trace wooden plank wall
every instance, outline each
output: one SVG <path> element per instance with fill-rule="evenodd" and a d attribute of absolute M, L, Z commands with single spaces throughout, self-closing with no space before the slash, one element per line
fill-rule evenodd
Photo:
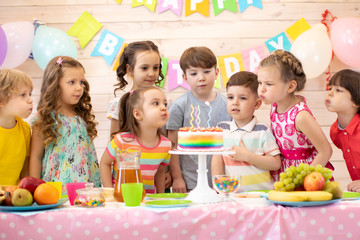
<path fill-rule="evenodd" d="M 303 16 L 312 27 L 323 19 L 321 15 L 327 8 L 336 17 L 359 17 L 358 0 L 262 0 L 263 10 L 254 7 L 250 7 L 242 13 L 234 13 L 226 11 L 215 17 L 210 3 L 210 17 L 208 18 L 196 13 L 185 18 L 184 9 L 181 18 L 170 11 L 160 14 L 151 12 L 143 6 L 131 9 L 132 0 L 124 0 L 120 6 L 113 0 L 66 0 L 62 1 L 54 0 L 0 0 L 0 24 L 18 21 L 26 21 L 33 22 L 35 18 L 43 21 L 48 26 L 57 28 L 66 32 L 85 10 L 94 16 L 103 25 L 103 29 L 95 36 L 85 48 L 81 49 L 78 41 L 74 37 L 78 50 L 78 60 L 85 66 L 87 79 L 90 81 L 92 101 L 98 124 L 98 137 L 95 141 L 98 156 L 101 156 L 109 139 L 109 122 L 106 117 L 107 104 L 113 97 L 113 85 L 116 80 L 116 75 L 101 57 L 89 57 L 99 38 L 104 28 L 124 38 L 126 42 L 149 39 L 155 42 L 159 47 L 162 56 L 172 59 L 179 59 L 183 51 L 188 47 L 204 45 L 213 50 L 216 56 L 220 56 L 239 52 L 242 50 L 262 44 L 270 38 L 284 31 Z M 308 103 L 324 132 L 328 136 L 330 125 L 336 120 L 336 115 L 327 111 L 323 103 L 325 93 L 325 83 L 326 75 L 324 74 L 314 79 L 309 79 L 302 94 L 307 98 Z M 25 63 L 18 67 L 32 77 L 35 87 L 33 92 L 35 107 L 38 102 L 42 76 L 43 72 L 33 60 L 28 59 Z M 350 180 L 341 152 L 334 147 L 334 153 L 331 160 L 335 167 L 335 178 L 345 186 Z M 263 105 L 256 113 L 257 117 L 268 124 L 269 106 Z M 173 101 L 186 90 L 179 88 L 172 91 L 167 91 L 167 78 L 164 91 L 169 99 Z M 335 58 L 331 63 L 331 73 L 347 67 Z M 224 88 L 219 92 L 224 93 Z"/>

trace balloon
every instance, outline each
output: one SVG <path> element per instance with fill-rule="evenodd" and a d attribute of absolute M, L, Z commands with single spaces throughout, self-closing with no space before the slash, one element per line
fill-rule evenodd
<path fill-rule="evenodd" d="M 28 22 L 13 22 L 7 23 L 2 25 L 2 29 L 4 30 L 7 41 L 7 47 L 6 56 L 3 63 L 2 62 L 1 68 L 14 68 L 22 64 L 28 57 L 31 52 L 32 45 L 34 37 L 34 27 L 32 23 Z"/>
<path fill-rule="evenodd" d="M 49 61 L 53 58 L 57 56 L 69 56 L 75 58 L 77 57 L 77 49 L 74 42 L 71 37 L 64 32 L 55 28 L 43 26 L 38 27 L 35 34 L 33 46 L 33 55 L 36 62 L 42 69 L 45 69 Z"/>
<path fill-rule="evenodd" d="M 5 33 L 1 26 L 0 27 L 0 66 L 2 65 L 5 59 L 7 51 L 7 41 Z"/>
<path fill-rule="evenodd" d="M 352 67 L 360 67 L 360 18 L 342 18 L 334 21 L 331 25 L 331 41 L 333 46 L 334 54 L 338 57 L 340 61 Z"/>
<path fill-rule="evenodd" d="M 329 36 L 328 36 L 326 27 L 322 24 L 318 24 L 301 34 L 298 38 L 296 38 L 292 46 L 290 51 L 300 60 L 304 69 L 307 78 L 313 78 L 317 77 L 325 71 L 328 67 L 330 63 L 332 56 L 332 51 L 331 42 Z"/>

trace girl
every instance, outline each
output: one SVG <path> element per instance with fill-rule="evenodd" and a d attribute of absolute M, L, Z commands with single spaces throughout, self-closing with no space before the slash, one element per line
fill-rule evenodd
<path fill-rule="evenodd" d="M 349 173 L 353 182 L 349 183 L 347 187 L 348 191 L 360 192 L 360 165 L 359 161 L 360 157 L 360 150 L 358 146 L 360 139 L 360 91 L 359 93 L 360 85 L 360 73 L 349 69 L 345 69 L 338 72 L 329 80 L 329 90 L 325 100 L 326 108 L 331 112 L 336 112 L 338 117 L 337 121 L 332 124 L 330 131 L 330 137 L 335 145 L 342 150 L 344 159 L 346 163 Z"/>
<path fill-rule="evenodd" d="M 132 42 L 125 48 L 120 58 L 120 63 L 117 69 L 117 76 L 118 82 L 115 86 L 114 95 L 118 90 L 122 90 L 129 84 L 125 78 L 126 74 L 133 79 L 131 90 L 135 90 L 141 87 L 149 87 L 159 83 L 165 78 L 161 71 L 161 60 L 158 48 L 153 42 L 149 41 Z M 119 102 L 120 98 L 116 98 L 110 102 L 108 109 L 107 117 L 111 120 L 110 131 L 111 139 L 113 134 L 119 131 Z"/>
<path fill-rule="evenodd" d="M 120 126 L 120 130 L 111 141 L 103 154 L 101 159 L 100 166 L 101 179 L 103 183 L 104 187 L 112 187 L 116 177 L 114 171 L 111 175 L 111 167 L 115 160 L 115 147 L 124 150 L 129 147 L 136 146 L 140 147 L 141 151 L 140 166 L 146 193 L 163 193 L 165 189 L 165 167 L 169 165 L 170 159 L 169 150 L 171 150 L 171 141 L 161 135 L 161 129 L 166 123 L 169 116 L 167 108 L 167 101 L 163 92 L 156 87 L 150 87 L 146 88 L 141 88 L 124 94 L 120 100 L 120 108 L 119 116 L 122 120 Z"/>
<path fill-rule="evenodd" d="M 37 108 L 38 112 L 33 123 L 33 132 L 31 146 L 30 169 L 30 175 L 34 177 L 41 178 L 48 182 L 50 181 L 63 182 L 63 191 L 64 193 L 66 183 L 75 182 L 92 182 L 99 187 L 101 186 L 100 177 L 97 158 L 93 140 L 97 135 L 95 117 L 92 113 L 91 99 L 89 95 L 89 84 L 85 78 L 84 73 L 84 67 L 77 61 L 71 57 L 61 56 L 52 59 L 48 64 L 45 70 L 41 89 L 40 100 Z"/>
<path fill-rule="evenodd" d="M 279 181 L 279 174 L 292 165 L 297 166 L 301 163 L 308 163 L 314 166 L 318 164 L 334 169 L 328 162 L 332 154 L 332 149 L 330 144 L 312 114 L 305 101 L 304 97 L 295 94 L 295 92 L 300 91 L 304 88 L 306 77 L 301 63 L 294 55 L 289 52 L 281 50 L 277 50 L 261 61 L 258 72 L 258 93 L 260 97 L 265 104 L 272 104 L 270 115 L 271 125 L 274 135 L 281 151 L 281 169 L 272 173 L 275 181 Z"/>
<path fill-rule="evenodd" d="M 30 77 L 18 70 L 12 69 L 0 70 L 0 185 L 17 185 L 21 178 L 28 176 L 29 164 L 31 130 L 29 124 L 21 119 L 26 118 L 32 113 L 33 105 L 33 101 L 31 96 L 33 85 Z"/>

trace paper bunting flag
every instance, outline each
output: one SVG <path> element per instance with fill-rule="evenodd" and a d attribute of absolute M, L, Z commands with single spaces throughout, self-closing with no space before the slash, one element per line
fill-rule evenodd
<path fill-rule="evenodd" d="M 203 15 L 207 17 L 209 17 L 209 0 L 185 0 L 185 16 L 188 16 L 196 12 L 198 12 Z"/>
<path fill-rule="evenodd" d="M 190 87 L 185 81 L 182 77 L 182 71 L 179 64 L 179 60 L 169 60 L 168 67 L 168 90 L 170 91 L 180 86 L 188 90 L 190 90 Z"/>
<path fill-rule="evenodd" d="M 96 20 L 93 16 L 86 11 L 84 11 L 84 12 L 79 18 L 72 26 L 67 32 L 68 35 L 74 36 L 78 38 L 81 48 L 84 48 L 102 27 L 103 25 Z"/>
<path fill-rule="evenodd" d="M 261 0 L 238 0 L 239 2 L 239 6 L 241 14 L 243 12 L 251 5 L 260 9 L 262 9 L 262 4 Z"/>
<path fill-rule="evenodd" d="M 121 4 L 122 0 L 114 0 L 119 4 Z"/>
<path fill-rule="evenodd" d="M 287 29 L 285 31 L 290 37 L 294 42 L 296 38 L 304 32 L 310 29 L 311 27 L 304 18 L 301 18 L 295 23 Z"/>
<path fill-rule="evenodd" d="M 163 88 L 164 86 L 165 78 L 167 71 L 169 59 L 161 57 L 161 61 L 162 67 L 161 71 L 164 76 L 164 79 L 159 83 L 161 84 L 155 84 L 159 87 Z"/>
<path fill-rule="evenodd" d="M 144 5 L 146 7 L 152 12 L 156 11 L 155 10 L 155 6 L 156 7 L 157 0 L 133 0 L 132 2 L 132 6 L 131 6 L 132 8 Z"/>
<path fill-rule="evenodd" d="M 263 45 L 259 45 L 259 46 L 254 47 L 241 51 L 242 59 L 243 59 L 243 63 L 245 67 L 245 70 L 255 73 L 257 73 L 257 70 L 258 66 L 262 59 L 266 57 L 265 49 Z"/>
<path fill-rule="evenodd" d="M 213 0 L 212 3 L 213 3 L 214 15 L 216 16 L 222 12 L 222 11 L 227 10 L 231 11 L 235 13 L 237 13 L 237 4 L 236 0 Z"/>
<path fill-rule="evenodd" d="M 223 85 L 225 87 L 227 82 L 232 75 L 237 72 L 244 70 L 243 62 L 242 58 L 241 53 L 235 53 L 237 54 L 232 54 L 218 57 L 219 61 L 220 71 L 222 79 Z"/>
<path fill-rule="evenodd" d="M 266 41 L 265 43 L 270 53 L 278 49 L 282 49 L 288 51 L 290 51 L 291 47 L 291 44 L 284 31 L 276 36 Z"/>
<path fill-rule="evenodd" d="M 123 54 L 124 48 L 129 44 L 125 43 L 124 43 L 121 48 L 121 49 L 118 54 L 118 57 L 117 57 L 114 65 L 112 70 L 115 71 L 116 71 L 120 63 L 120 59 L 122 52 Z"/>
<path fill-rule="evenodd" d="M 124 39 L 116 35 L 105 29 L 102 34 L 100 38 L 92 52 L 90 56 L 102 56 L 105 60 L 109 66 L 111 65 L 114 60 L 115 57 L 123 43 Z"/>
<path fill-rule="evenodd" d="M 220 70 L 219 73 L 216 80 L 215 79 L 214 87 L 218 89 L 221 89 L 221 83 Z M 219 60 L 217 60 L 217 68 L 220 69 L 219 66 Z"/>
<path fill-rule="evenodd" d="M 176 15 L 180 17 L 181 15 L 182 5 L 183 1 L 181 0 L 160 0 L 158 4 L 158 12 L 159 14 L 168 10 L 169 10 L 173 11 Z"/>

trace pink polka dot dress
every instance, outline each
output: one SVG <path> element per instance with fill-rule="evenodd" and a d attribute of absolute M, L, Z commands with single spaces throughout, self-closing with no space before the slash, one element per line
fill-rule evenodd
<path fill-rule="evenodd" d="M 275 137 L 281 152 L 281 169 L 276 171 L 270 171 L 275 181 L 279 181 L 279 174 L 292 165 L 297 166 L 301 163 L 306 163 L 310 164 L 313 160 L 317 154 L 317 151 L 309 139 L 301 132 L 297 131 L 295 124 L 295 119 L 297 115 L 300 111 L 308 111 L 312 116 L 312 114 L 306 103 L 304 97 L 303 100 L 299 102 L 291 108 L 286 112 L 280 114 L 276 112 L 277 107 L 277 103 L 274 103 L 271 108 L 270 116 L 271 124 L 271 128 Z"/>

